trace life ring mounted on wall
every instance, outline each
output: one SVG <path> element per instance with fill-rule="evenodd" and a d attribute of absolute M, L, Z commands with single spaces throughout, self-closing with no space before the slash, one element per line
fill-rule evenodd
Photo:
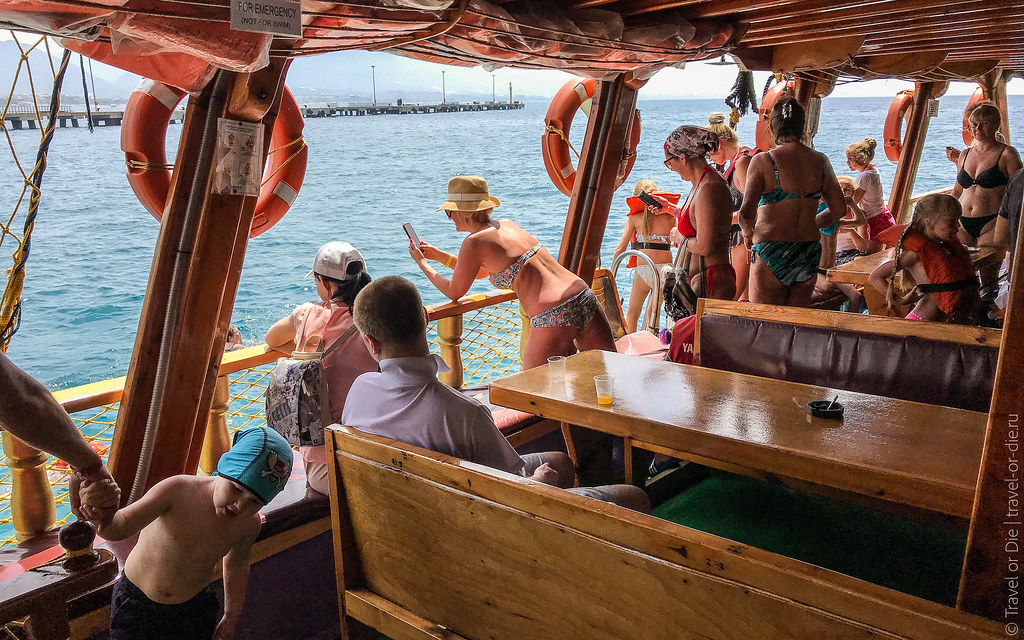
<path fill-rule="evenodd" d="M 545 116 L 546 130 L 542 137 L 542 149 L 544 165 L 550 178 L 556 187 L 565 195 L 571 195 L 577 172 L 570 153 L 571 148 L 568 138 L 572 121 L 577 111 L 581 110 L 589 117 L 596 86 L 595 79 L 574 79 L 566 83 L 555 95 Z M 627 142 L 627 158 L 624 172 L 617 178 L 615 188 L 619 187 L 628 176 L 636 160 L 636 149 L 641 135 L 641 120 L 639 110 L 635 109 Z"/>
<path fill-rule="evenodd" d="M 121 135 L 121 147 L 125 154 L 129 184 L 140 202 L 159 221 L 162 217 L 170 187 L 172 166 L 167 164 L 166 151 L 164 143 L 171 115 L 186 92 L 166 84 L 146 79 L 132 93 L 125 109 Z M 304 120 L 293 94 L 286 87 L 271 137 L 270 148 L 249 237 L 254 238 L 269 229 L 285 215 L 301 188 L 307 163 L 308 149 L 302 135 Z"/>
<path fill-rule="evenodd" d="M 902 153 L 905 135 L 901 129 L 907 112 L 913 103 L 914 90 L 904 90 L 897 94 L 890 105 L 884 124 L 883 133 L 885 155 L 891 162 L 898 162 Z"/>
<path fill-rule="evenodd" d="M 795 81 L 790 80 L 783 82 L 778 82 L 769 89 L 762 99 L 758 112 L 758 119 L 755 125 L 755 141 L 757 148 L 763 151 L 769 151 L 775 145 L 769 122 L 772 110 L 776 102 L 787 93 L 792 97 L 795 93 Z"/>

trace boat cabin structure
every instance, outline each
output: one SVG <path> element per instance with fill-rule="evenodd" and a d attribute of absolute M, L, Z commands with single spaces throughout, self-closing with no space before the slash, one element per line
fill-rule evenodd
<path fill-rule="evenodd" d="M 301 9 L 299 33 L 287 36 L 231 28 L 244 3 L 222 0 L 1 0 L 0 26 L 57 37 L 66 49 L 144 76 L 189 99 L 173 172 L 155 193 L 161 226 L 128 376 L 61 396 L 69 412 L 119 402 L 108 465 L 130 501 L 166 476 L 212 468 L 227 439 L 222 417 L 228 406 L 228 375 L 271 362 L 275 356 L 252 350 L 225 355 L 223 350 L 248 239 L 265 228 L 270 196 L 221 188 L 216 163 L 218 120 L 227 119 L 260 136 L 263 150 L 288 149 L 281 157 L 261 158 L 275 175 L 301 161 L 301 127 L 288 113 L 294 102 L 284 85 L 293 58 L 352 49 L 372 50 L 452 65 L 562 70 L 597 81 L 557 258 L 588 282 L 594 280 L 613 196 L 629 158 L 629 139 L 638 93 L 654 72 L 683 63 L 731 56 L 745 69 L 782 73 L 811 115 L 838 82 L 894 77 L 914 81 L 889 207 L 899 219 L 906 218 L 929 121 L 929 105 L 954 81 L 975 81 L 1006 115 L 1006 81 L 1024 72 L 1024 4 L 1007 0 L 664 0 L 375 0 L 273 4 Z M 261 560 L 325 538 L 335 543 L 337 582 L 324 587 L 342 616 L 340 635 L 350 637 L 349 617 L 371 624 L 394 638 L 631 637 L 665 627 L 673 638 L 994 638 L 1018 635 L 1020 575 L 1017 539 L 1024 526 L 1007 516 L 1017 503 L 1019 414 L 1024 406 L 1024 314 L 1020 280 L 1013 282 L 1002 331 L 957 336 L 989 349 L 996 361 L 985 428 L 968 451 L 956 451 L 949 505 L 920 497 L 933 488 L 910 471 L 893 488 L 907 507 L 959 518 L 969 531 L 956 603 L 938 604 L 698 531 L 465 468 L 457 461 L 344 430 L 334 431 L 330 531 L 325 513 L 295 527 L 281 526 L 258 551 Z M 471 315 L 515 302 L 512 292 L 496 292 L 427 310 L 437 327 L 439 351 L 455 366 L 446 383 L 462 386 Z M 401 554 L 403 536 L 454 540 L 463 553 L 444 548 L 445 566 Z M 788 476 L 835 489 L 857 484 L 852 471 L 826 464 L 813 474 L 789 460 Z M 23 476 L 41 468 L 37 453 L 13 441 L 6 452 Z M 538 577 L 519 561 L 536 554 L 561 563 L 557 575 Z M 641 445 L 679 452 L 690 444 L 649 442 L 645 432 L 631 435 Z M 937 415 L 923 405 L 899 418 L 910 424 Z M 503 567 L 504 589 L 488 582 L 487 562 Z M 900 332 L 881 321 L 864 330 L 885 336 Z M 1024 252 L 1017 252 L 1013 273 L 1024 273 Z M 737 457 L 735 467 L 757 466 L 753 458 Z M 942 329 L 931 329 L 925 340 L 945 340 Z M 904 459 L 915 457 L 915 445 L 903 442 Z M 381 521 L 380 509 L 407 515 Z M 541 431 L 513 435 L 524 443 Z M 437 585 L 457 585 L 457 596 Z"/>

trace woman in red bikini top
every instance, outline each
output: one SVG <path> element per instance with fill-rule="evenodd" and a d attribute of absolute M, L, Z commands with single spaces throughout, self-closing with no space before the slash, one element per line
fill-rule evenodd
<path fill-rule="evenodd" d="M 707 161 L 707 154 L 718 149 L 719 137 L 706 128 L 686 125 L 673 130 L 664 144 L 665 166 L 680 176 L 683 180 L 691 183 L 692 187 L 684 205 L 678 211 L 678 225 L 671 235 L 674 244 L 691 255 L 686 266 L 691 288 L 701 297 L 732 300 L 736 291 L 736 275 L 730 263 L 729 240 L 732 216 L 732 202 L 728 186 L 723 178 Z"/>

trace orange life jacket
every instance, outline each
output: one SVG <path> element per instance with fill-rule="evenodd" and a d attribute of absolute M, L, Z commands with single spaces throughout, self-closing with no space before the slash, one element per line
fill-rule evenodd
<path fill-rule="evenodd" d="M 977 276 L 967 251 L 957 238 L 953 238 L 947 243 L 939 243 L 916 231 L 909 231 L 903 240 L 903 249 L 917 253 L 931 285 L 939 285 L 964 283 L 963 287 L 954 290 L 929 292 L 935 297 L 937 306 L 949 317 L 975 312 L 980 305 Z M 927 291 L 926 285 L 922 290 Z"/>

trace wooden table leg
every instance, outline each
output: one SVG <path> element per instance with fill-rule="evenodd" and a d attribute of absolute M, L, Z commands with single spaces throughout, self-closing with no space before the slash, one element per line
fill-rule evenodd
<path fill-rule="evenodd" d="M 624 437 L 624 462 L 625 484 L 633 484 L 633 479 L 634 475 L 633 470 L 633 460 L 632 439 L 628 437 Z"/>

